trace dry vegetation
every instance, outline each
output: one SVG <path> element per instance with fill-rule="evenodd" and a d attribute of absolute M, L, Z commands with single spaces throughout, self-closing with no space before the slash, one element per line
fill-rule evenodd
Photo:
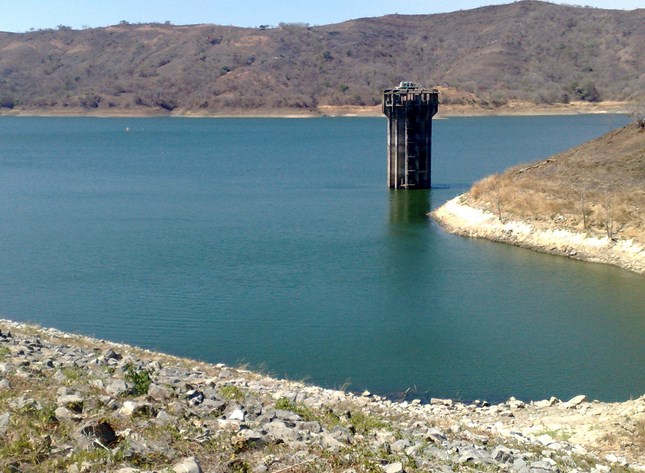
<path fill-rule="evenodd" d="M 645 244 L 645 127 L 643 121 L 637 121 L 623 128 L 613 131 L 597 139 L 538 163 L 514 167 L 499 175 L 490 176 L 475 184 L 468 195 L 469 202 L 479 207 L 483 207 L 497 214 L 501 220 L 527 220 L 554 224 L 560 227 L 616 238 L 632 239 Z"/>
<path fill-rule="evenodd" d="M 319 106 L 372 105 L 380 103 L 381 90 L 406 79 L 442 88 L 442 102 L 493 108 L 514 101 L 527 101 L 539 104 L 636 100 L 645 88 L 643 47 L 645 40 L 645 9 L 626 11 L 583 8 L 530 0 L 445 14 L 411 16 L 393 15 L 314 27 L 302 24 L 282 24 L 276 27 L 241 28 L 212 25 L 178 26 L 167 24 L 118 25 L 106 28 L 72 30 L 68 27 L 17 34 L 0 33 L 0 109 L 52 110 L 196 112 L 213 113 L 224 110 L 317 110 Z"/>

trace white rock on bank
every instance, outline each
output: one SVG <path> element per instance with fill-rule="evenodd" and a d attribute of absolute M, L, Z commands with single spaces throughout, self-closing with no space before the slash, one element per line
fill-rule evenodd
<path fill-rule="evenodd" d="M 202 469 L 198 461 L 193 457 L 189 457 L 178 463 L 173 466 L 173 471 L 176 473 L 202 473 Z"/>
<path fill-rule="evenodd" d="M 575 408 L 582 404 L 583 403 L 588 402 L 588 399 L 586 395 L 577 395 L 565 403 L 564 402 L 563 407 L 570 409 Z"/>

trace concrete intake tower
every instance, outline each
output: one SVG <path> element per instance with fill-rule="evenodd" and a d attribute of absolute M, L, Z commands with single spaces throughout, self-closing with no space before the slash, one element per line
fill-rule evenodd
<path fill-rule="evenodd" d="M 438 111 L 438 91 L 434 89 L 426 89 L 412 82 L 401 82 L 397 88 L 383 90 L 383 113 L 388 117 L 388 150 L 387 154 L 388 188 L 419 189 L 429 189 L 431 185 L 431 152 L 432 118 Z"/>

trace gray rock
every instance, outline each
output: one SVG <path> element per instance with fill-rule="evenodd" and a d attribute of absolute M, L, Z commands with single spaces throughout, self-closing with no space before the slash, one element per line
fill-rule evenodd
<path fill-rule="evenodd" d="M 264 412 L 256 419 L 257 421 L 258 422 L 262 424 L 271 422 L 275 419 L 277 418 L 275 414 L 275 410 L 271 409 L 269 409 Z"/>
<path fill-rule="evenodd" d="M 449 404 L 446 402 L 450 400 L 446 400 L 441 398 L 431 398 L 430 400 L 430 404 L 433 405 L 452 405 L 452 401 L 449 402 Z"/>
<path fill-rule="evenodd" d="M 82 413 L 84 401 L 82 397 L 76 394 L 68 394 L 57 397 L 57 404 L 59 407 L 63 407 L 74 413 L 78 414 Z"/>
<path fill-rule="evenodd" d="M 352 432 L 348 429 L 344 427 L 340 426 L 335 426 L 330 432 L 331 436 L 340 442 L 347 444 L 351 442 L 352 436 Z"/>
<path fill-rule="evenodd" d="M 64 407 L 57 407 L 54 412 L 55 417 L 60 421 L 78 421 L 82 419 L 82 416 L 75 414 L 71 411 Z"/>
<path fill-rule="evenodd" d="M 513 471 L 520 472 L 528 472 L 529 470 L 528 466 L 524 459 L 522 458 L 515 458 L 513 462 Z"/>
<path fill-rule="evenodd" d="M 438 459 L 443 461 L 447 461 L 450 457 L 449 453 L 445 450 L 434 446 L 430 446 L 424 450 L 424 454 L 428 456 L 431 456 Z"/>
<path fill-rule="evenodd" d="M 262 447 L 266 444 L 268 439 L 266 437 L 262 432 L 256 430 L 250 429 L 242 429 L 238 434 L 234 442 L 235 448 L 239 451 L 244 451 L 248 450 L 252 448 L 258 448 Z"/>
<path fill-rule="evenodd" d="M 551 470 L 552 468 L 556 467 L 556 462 L 550 458 L 546 458 L 544 459 L 536 462 L 532 462 L 530 466 L 532 469 L 535 468 L 539 468 L 547 470 Z"/>
<path fill-rule="evenodd" d="M 514 397 L 510 397 L 506 404 L 509 408 L 514 409 L 522 409 L 526 407 L 526 405 L 523 401 L 515 399 Z"/>
<path fill-rule="evenodd" d="M 442 432 L 435 428 L 432 428 L 427 431 L 425 436 L 428 441 L 439 444 L 440 444 L 448 439 L 447 438 Z"/>
<path fill-rule="evenodd" d="M 261 463 L 252 467 L 251 472 L 252 473 L 266 473 L 268 472 L 268 468 L 265 464 Z"/>
<path fill-rule="evenodd" d="M 474 460 L 477 458 L 471 453 L 469 452 L 465 453 L 462 453 L 459 457 L 457 461 L 460 465 Z"/>
<path fill-rule="evenodd" d="M 90 361 L 89 366 L 90 364 L 90 367 L 94 368 L 98 366 L 102 366 L 106 365 L 106 361 L 103 358 L 99 357 Z"/>
<path fill-rule="evenodd" d="M 611 469 L 609 466 L 597 464 L 593 470 L 592 471 L 591 469 L 592 473 L 608 473 L 612 470 Z"/>
<path fill-rule="evenodd" d="M 156 416 L 156 424 L 164 426 L 174 424 L 178 421 L 177 417 L 170 414 L 164 410 L 161 410 Z"/>
<path fill-rule="evenodd" d="M 570 400 L 563 404 L 563 407 L 571 409 L 571 408 L 575 408 L 581 404 L 585 402 L 589 402 L 587 396 L 583 395 L 579 395 L 570 399 Z"/>
<path fill-rule="evenodd" d="M 295 403 L 297 398 L 297 393 L 293 392 L 283 392 L 280 397 L 282 397 L 289 401 L 291 403 Z"/>
<path fill-rule="evenodd" d="M 172 470 L 176 473 L 202 473 L 202 469 L 197 459 L 193 457 L 189 457 L 174 465 Z"/>
<path fill-rule="evenodd" d="M 233 420 L 243 422 L 245 419 L 245 414 L 243 410 L 241 409 L 236 409 L 230 413 L 228 417 L 229 420 Z"/>
<path fill-rule="evenodd" d="M 307 422 L 303 422 L 298 425 L 299 430 L 304 431 L 306 431 L 312 433 L 318 433 L 322 432 L 322 428 L 319 422 L 314 421 L 311 421 Z"/>
<path fill-rule="evenodd" d="M 448 466 L 446 465 L 439 465 L 438 467 L 434 467 L 433 470 L 435 470 L 435 468 L 438 472 L 445 473 L 454 473 L 454 470 Z"/>
<path fill-rule="evenodd" d="M 279 420 L 274 421 L 265 425 L 264 428 L 268 435 L 275 440 L 280 441 L 286 442 L 298 440 L 299 436 L 299 432 L 293 428 L 289 428 L 284 422 Z"/>
<path fill-rule="evenodd" d="M 40 404 L 36 400 L 28 398 L 23 395 L 19 398 L 10 402 L 9 405 L 14 410 L 40 410 L 41 408 Z"/>
<path fill-rule="evenodd" d="M 187 403 L 192 406 L 197 406 L 203 403 L 205 399 L 204 393 L 200 391 L 196 390 L 189 390 L 186 394 Z"/>
<path fill-rule="evenodd" d="M 186 408 L 185 404 L 176 401 L 168 403 L 165 407 L 164 411 L 165 410 L 170 414 L 175 416 L 180 417 L 184 416 L 187 412 L 187 408 Z"/>
<path fill-rule="evenodd" d="M 105 386 L 102 380 L 100 379 L 91 379 L 93 380 L 89 380 L 88 384 L 91 386 L 100 390 L 104 390 Z"/>
<path fill-rule="evenodd" d="M 92 465 L 89 461 L 84 461 L 79 464 L 75 463 L 70 465 L 67 469 L 67 473 L 88 473 L 91 471 Z M 9 470 L 13 473 L 20 473 L 23 471 L 17 468 Z"/>
<path fill-rule="evenodd" d="M 162 402 L 171 398 L 173 394 L 170 388 L 153 383 L 151 383 L 148 390 L 147 395 L 154 400 Z"/>
<path fill-rule="evenodd" d="M 227 405 L 225 402 L 217 400 L 210 399 L 206 399 L 195 411 L 206 416 L 218 416 L 222 414 L 226 411 Z"/>
<path fill-rule="evenodd" d="M 501 463 L 507 463 L 513 458 L 513 454 L 512 450 L 502 446 L 497 446 L 493 451 L 491 455 L 494 460 Z"/>
<path fill-rule="evenodd" d="M 125 459 L 131 462 L 146 462 L 147 459 L 152 458 L 158 458 L 161 456 L 173 455 L 173 451 L 167 443 L 161 443 L 152 441 L 150 438 L 141 438 L 133 436 L 128 436 L 127 440 L 122 448 L 122 453 Z"/>
<path fill-rule="evenodd" d="M 551 407 L 559 403 L 561 401 L 555 397 L 552 396 L 549 400 L 545 400 L 535 401 L 534 404 L 536 407 L 541 408 Z"/>
<path fill-rule="evenodd" d="M 568 455 L 564 455 L 559 459 L 562 465 L 566 467 L 565 471 L 569 471 L 574 469 L 577 465 L 576 466 L 576 462 L 572 456 Z"/>
<path fill-rule="evenodd" d="M 285 421 L 295 422 L 300 421 L 302 420 L 300 416 L 292 411 L 278 409 L 274 411 L 273 411 L 275 418 Z"/>
<path fill-rule="evenodd" d="M 3 438 L 6 434 L 9 426 L 10 418 L 10 413 L 6 412 L 0 415 L 0 438 Z"/>
<path fill-rule="evenodd" d="M 254 420 L 261 416 L 264 408 L 262 404 L 259 402 L 248 401 L 245 407 L 245 412 L 247 416 L 247 420 Z"/>
<path fill-rule="evenodd" d="M 124 394 L 129 390 L 124 380 L 118 379 L 115 380 L 106 387 L 106 392 L 116 397 Z"/>
<path fill-rule="evenodd" d="M 344 447 L 344 445 L 333 437 L 327 432 L 322 432 L 320 435 L 320 444 L 322 448 L 332 451 L 337 451 Z"/>
<path fill-rule="evenodd" d="M 126 417 L 141 416 L 146 416 L 150 417 L 156 415 L 156 411 L 153 405 L 149 403 L 145 402 L 129 401 L 125 401 L 122 406 L 119 410 L 119 414 L 120 414 Z"/>
<path fill-rule="evenodd" d="M 411 445 L 411 442 L 406 438 L 398 440 L 390 445 L 391 451 L 398 453 L 402 452 Z"/>

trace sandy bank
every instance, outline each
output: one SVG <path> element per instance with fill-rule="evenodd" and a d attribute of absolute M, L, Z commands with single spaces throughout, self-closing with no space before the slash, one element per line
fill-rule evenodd
<path fill-rule="evenodd" d="M 314 109 L 225 109 L 217 111 L 207 110 L 177 109 L 170 112 L 165 110 L 143 107 L 122 109 L 114 108 L 80 109 L 61 108 L 25 109 L 18 108 L 10 109 L 0 109 L 0 116 L 57 116 L 90 117 L 185 117 L 208 118 L 310 118 L 327 116 L 332 117 L 382 117 L 381 105 L 371 106 L 357 106 L 345 105 L 341 106 L 321 105 Z M 545 115 L 561 115 L 605 113 L 629 113 L 634 105 L 627 102 L 574 102 L 566 104 L 541 105 L 525 102 L 510 102 L 502 106 L 491 108 L 469 105 L 440 104 L 438 118 L 469 116 L 522 116 Z"/>
<path fill-rule="evenodd" d="M 496 214 L 470 206 L 465 203 L 466 198 L 463 194 L 447 202 L 430 214 L 448 231 L 458 235 L 476 238 L 484 238 L 494 241 L 506 243 L 547 253 L 564 256 L 586 261 L 610 264 L 645 275 L 645 247 L 631 240 L 615 239 L 574 231 L 536 222 L 506 220 L 502 221 Z"/>

